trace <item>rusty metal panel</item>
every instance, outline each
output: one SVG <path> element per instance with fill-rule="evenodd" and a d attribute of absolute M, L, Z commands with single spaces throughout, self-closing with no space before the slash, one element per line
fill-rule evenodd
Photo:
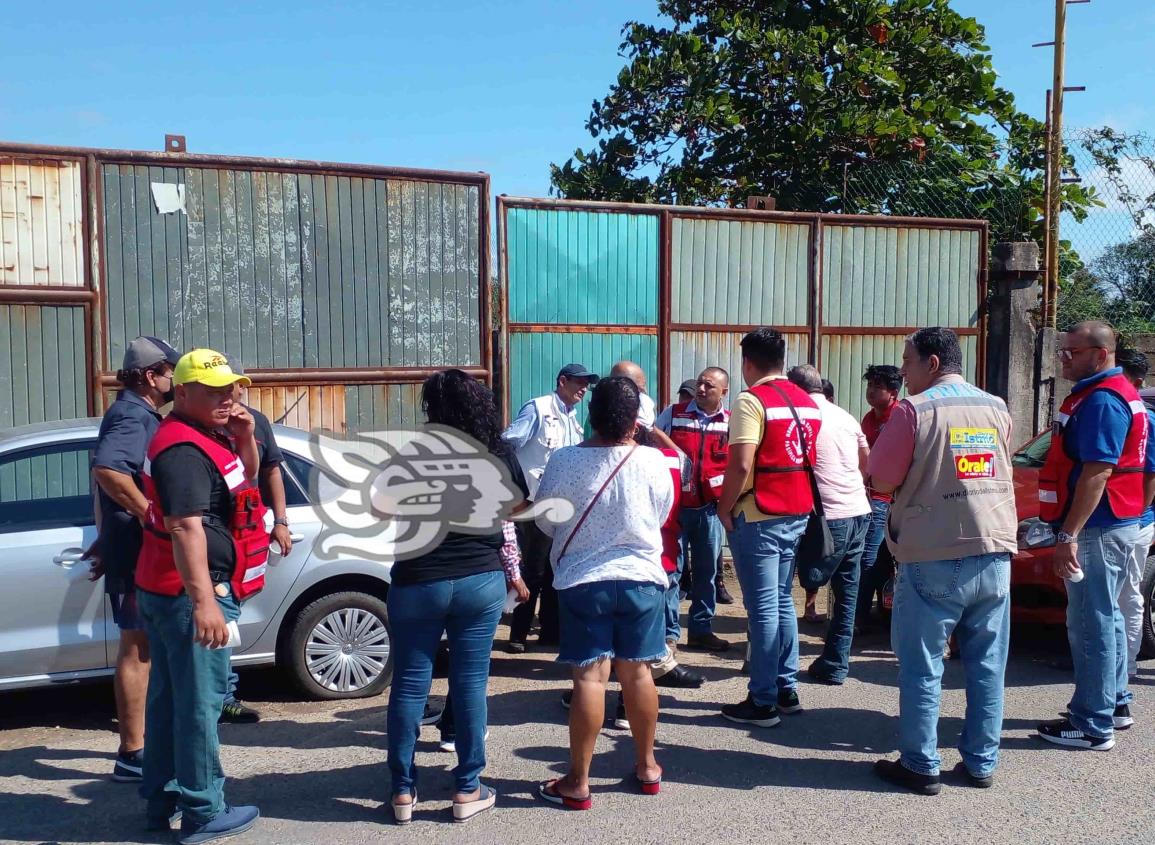
<path fill-rule="evenodd" d="M 179 348 L 206 346 L 236 353 L 249 369 L 476 366 L 482 363 L 479 286 L 482 239 L 478 186 L 297 172 L 110 164 L 102 166 L 109 325 L 108 352 L 113 369 L 120 362 L 126 342 L 139 334 L 159 334 Z M 185 185 L 185 212 L 158 214 L 150 193 L 153 181 Z"/>
<path fill-rule="evenodd" d="M 83 177 L 80 163 L 75 161 L 15 158 L 0 155 L 0 285 L 43 286 L 81 286 L 85 285 L 81 188 Z"/>
<path fill-rule="evenodd" d="M 721 367 L 729 372 L 731 385 L 731 398 L 744 388 L 741 371 L 741 350 L 739 344 L 745 332 L 714 331 L 672 331 L 670 335 L 670 351 L 669 394 L 671 398 L 676 398 L 678 388 L 684 380 L 695 378 L 707 367 Z M 787 367 L 806 362 L 809 344 L 809 333 L 789 333 L 785 335 L 787 341 L 786 360 Z"/>
<path fill-rule="evenodd" d="M 274 386 L 253 387 L 248 390 L 247 403 L 264 413 L 271 421 L 308 431 L 319 430 L 341 433 L 346 432 L 346 392 L 356 388 L 339 385 L 307 386 L 278 385 Z"/>
<path fill-rule="evenodd" d="M 808 323 L 810 225 L 803 223 L 766 222 L 691 218 L 675 218 L 672 222 L 671 263 L 671 318 L 674 323 L 694 323 L 719 325 L 748 324 L 802 326 Z"/>
<path fill-rule="evenodd" d="M 577 362 L 602 375 L 606 375 L 618 360 L 631 360 L 639 364 L 647 375 L 647 391 L 657 399 L 657 357 L 658 339 L 656 334 L 597 333 L 571 332 L 560 330 L 556 332 L 528 332 L 511 334 L 510 342 L 509 382 L 512 414 L 516 414 L 523 403 L 535 397 L 550 393 L 555 389 L 558 371 L 568 363 Z M 578 413 L 584 419 L 584 409 Z"/>
<path fill-rule="evenodd" d="M 867 366 L 875 364 L 888 364 L 901 367 L 905 337 L 899 334 L 879 335 L 851 335 L 823 334 L 820 345 L 820 370 L 835 386 L 836 403 L 860 418 L 866 413 L 864 374 Z M 974 335 L 959 337 L 964 359 L 964 376 L 975 384 L 979 337 Z"/>
<path fill-rule="evenodd" d="M 981 263 L 982 232 L 978 230 L 880 226 L 832 225 L 823 227 L 822 324 L 832 326 L 904 326 L 917 327 L 937 325 L 960 328 L 979 326 L 979 297 L 978 276 Z"/>
<path fill-rule="evenodd" d="M 0 304 L 0 428 L 87 416 L 87 389 L 85 369 L 85 310 L 82 306 L 16 305 Z"/>
<path fill-rule="evenodd" d="M 505 222 L 509 320 L 518 324 L 656 325 L 658 317 L 658 257 L 659 217 L 655 214 L 594 212 L 509 207 Z"/>

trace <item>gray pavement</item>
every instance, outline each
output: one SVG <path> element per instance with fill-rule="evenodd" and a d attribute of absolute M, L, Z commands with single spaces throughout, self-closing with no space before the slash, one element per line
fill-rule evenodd
<path fill-rule="evenodd" d="M 289 684 L 273 669 L 243 673 L 240 694 L 264 712 L 262 724 L 222 727 L 223 758 L 231 803 L 257 803 L 264 815 L 257 829 L 229 841 L 242 845 L 272 843 L 446 842 L 523 843 L 876 843 L 1141 843 L 1155 842 L 1155 663 L 1141 664 L 1135 728 L 1121 733 L 1112 752 L 1069 751 L 1044 744 L 1032 736 L 1035 723 L 1062 710 L 1070 693 L 1070 675 L 1050 667 L 1061 631 L 1017 630 L 1008 675 L 1002 763 L 994 790 L 975 791 L 948 777 L 940 797 L 917 797 L 894 790 L 874 777 L 870 767 L 879 756 L 894 756 L 897 711 L 896 666 L 882 635 L 856 643 L 851 680 L 841 688 L 800 684 L 805 713 L 785 718 L 776 729 L 744 729 L 719 719 L 718 707 L 746 695 L 739 648 L 720 656 L 683 652 L 682 659 L 709 677 L 702 690 L 662 694 L 658 756 L 666 775 L 660 797 L 635 795 L 622 781 L 632 769 L 632 746 L 627 732 L 607 729 L 599 739 L 592 812 L 565 812 L 534 799 L 536 783 L 559 772 L 567 753 L 566 717 L 557 700 L 567 685 L 564 672 L 543 652 L 514 657 L 495 651 L 491 689 L 487 781 L 500 793 L 497 809 L 465 825 L 452 825 L 449 809 L 452 756 L 437 751 L 435 729 L 426 727 L 419 750 L 422 802 L 409 829 L 388 823 L 384 698 L 330 703 L 299 702 Z M 142 807 L 134 788 L 109 781 L 115 742 L 111 685 L 95 685 L 0 695 L 0 840 L 7 842 L 140 843 L 171 841 L 143 832 Z M 953 660 L 946 669 L 940 734 L 944 772 L 954 766 L 964 704 L 962 667 Z M 737 643 L 743 640 L 740 606 L 718 620 L 718 633 Z M 803 624 L 802 667 L 818 652 L 820 630 Z M 445 680 L 436 679 L 433 694 L 445 695 Z"/>

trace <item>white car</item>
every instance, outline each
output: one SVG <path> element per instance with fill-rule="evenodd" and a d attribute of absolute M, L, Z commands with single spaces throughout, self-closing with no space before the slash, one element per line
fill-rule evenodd
<path fill-rule="evenodd" d="M 0 654 L 0 690 L 69 683 L 113 674 L 119 635 L 102 583 L 89 581 L 89 565 L 80 558 L 96 537 L 90 467 L 100 422 L 98 418 L 26 426 L 0 432 Z M 285 454 L 283 472 L 294 547 L 284 558 L 273 544 L 264 590 L 244 605 L 240 619 L 241 644 L 231 658 L 237 667 L 278 663 L 289 672 L 306 695 L 322 700 L 377 695 L 389 685 L 392 673 L 391 641 L 385 600 L 391 577 L 387 563 L 344 556 L 324 561 L 312 552 L 322 527 L 319 505 L 337 499 L 346 488 L 317 467 L 311 456 L 318 447 L 306 432 L 274 425 L 277 444 Z"/>

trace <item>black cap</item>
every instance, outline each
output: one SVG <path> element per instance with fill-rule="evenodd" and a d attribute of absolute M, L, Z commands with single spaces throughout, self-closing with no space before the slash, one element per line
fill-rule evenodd
<path fill-rule="evenodd" d="M 686 379 L 680 386 L 678 390 L 678 394 L 687 393 L 691 395 L 691 397 L 695 396 L 697 391 L 697 379 Z"/>
<path fill-rule="evenodd" d="M 558 373 L 558 377 L 577 378 L 588 378 L 591 384 L 596 384 L 599 379 L 598 375 L 588 370 L 583 364 L 575 363 L 571 363 L 563 367 Z"/>

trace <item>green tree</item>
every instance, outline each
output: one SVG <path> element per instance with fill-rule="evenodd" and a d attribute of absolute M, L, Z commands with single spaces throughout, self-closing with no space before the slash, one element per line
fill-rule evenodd
<path fill-rule="evenodd" d="M 606 97 L 594 103 L 586 126 L 597 144 L 550 168 L 554 193 L 569 198 L 738 206 L 750 194 L 774 195 L 781 209 L 987 217 L 997 239 L 1041 238 L 1044 144 L 1043 124 L 1017 111 L 1012 94 L 999 86 L 982 25 L 951 10 L 948 0 L 659 0 L 657 8 L 670 25 L 626 23 L 620 49 L 627 62 Z M 868 171 L 883 175 L 882 188 L 865 195 L 843 184 Z M 1077 213 L 1094 198 L 1075 184 L 1064 188 L 1068 207 Z"/>

